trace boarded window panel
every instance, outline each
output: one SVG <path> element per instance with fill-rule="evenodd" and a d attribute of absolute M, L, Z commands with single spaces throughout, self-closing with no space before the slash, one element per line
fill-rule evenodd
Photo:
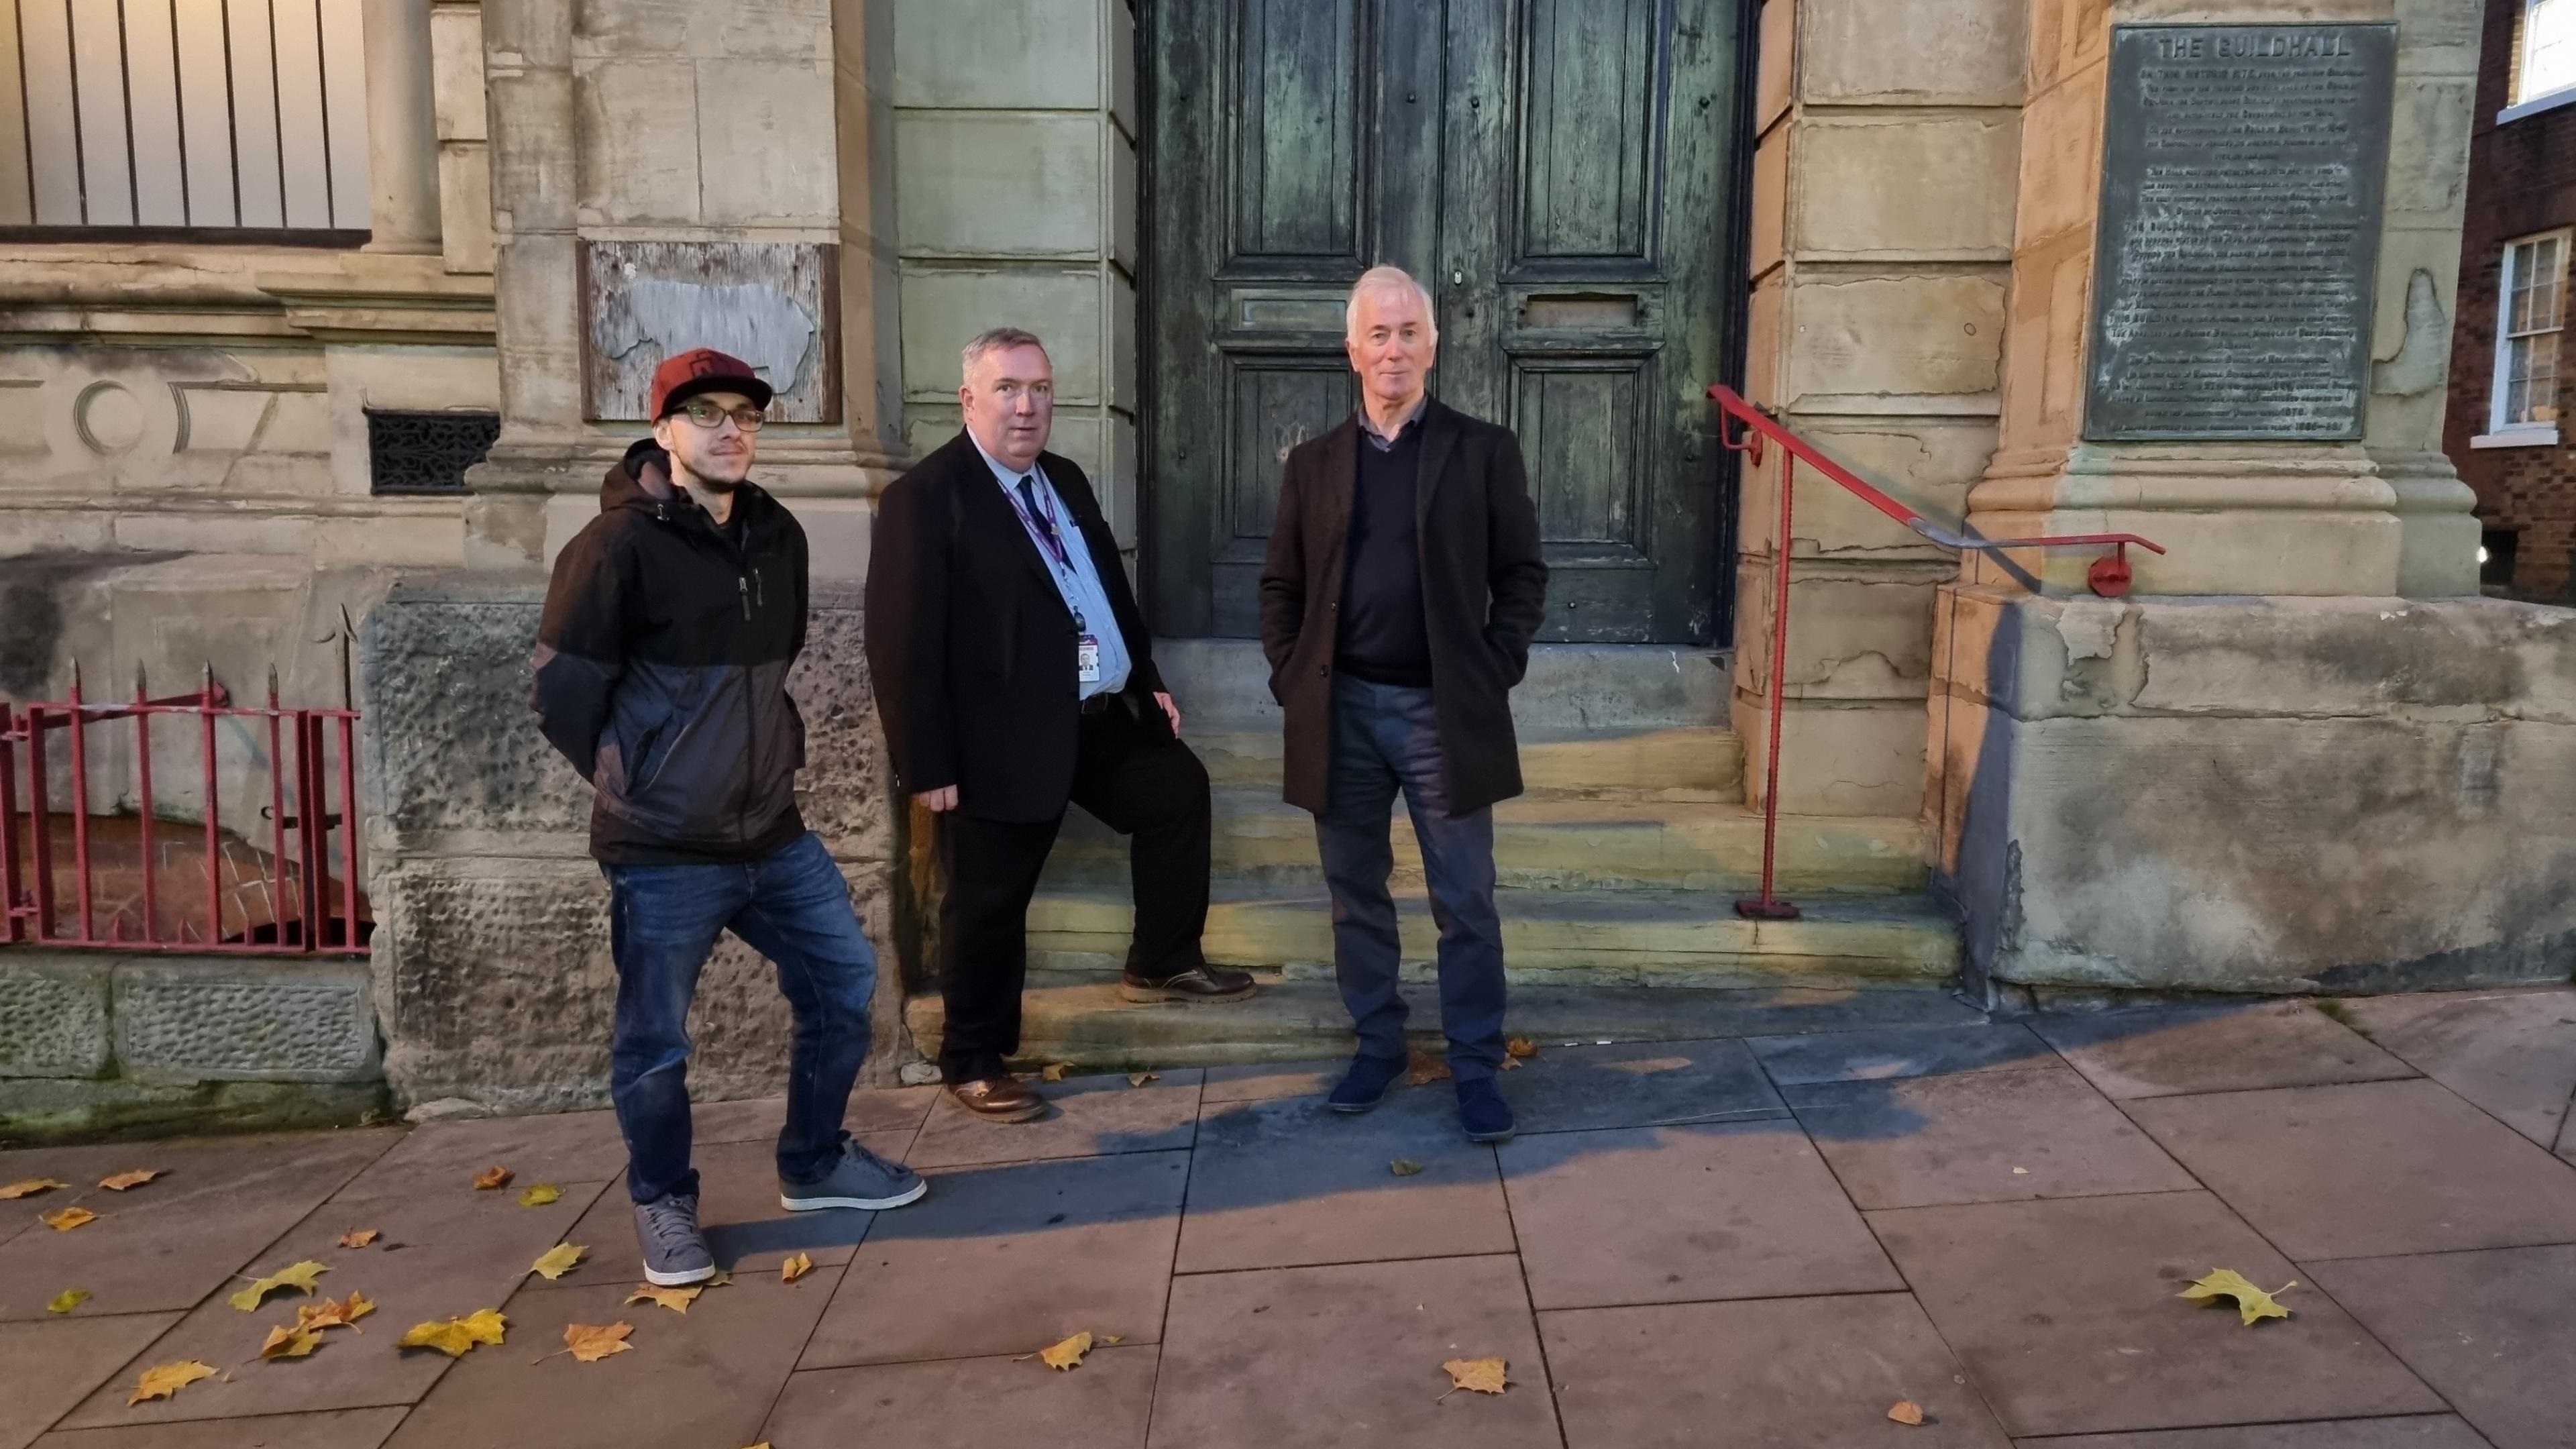
<path fill-rule="evenodd" d="M 1543 539 L 1550 544 L 1612 545 L 1642 551 L 1635 496 L 1645 463 L 1640 430 L 1641 363 L 1634 360 L 1541 363 L 1524 359 L 1519 363 L 1515 424 L 1522 439 Z"/>
<path fill-rule="evenodd" d="M 272 0 L 271 21 L 275 36 L 277 97 L 287 227 L 323 228 L 332 225 L 329 150 L 333 139 L 326 128 L 322 86 L 322 52 L 317 0 Z"/>
<path fill-rule="evenodd" d="M 14 0 L 6 14 L 0 14 L 0 225 L 31 225 L 34 220 L 28 165 L 25 97 L 22 89 L 18 26 Z"/>
<path fill-rule="evenodd" d="M 84 222 L 79 158 L 80 139 L 75 107 L 68 6 L 61 0 L 17 0 L 33 172 L 31 186 L 36 224 L 77 226 Z"/>
<path fill-rule="evenodd" d="M 129 163 L 125 91 L 117 9 L 114 5 L 74 2 L 70 5 L 72 50 L 81 150 L 81 174 L 86 223 L 93 225 L 131 225 L 134 220 L 132 174 Z"/>
<path fill-rule="evenodd" d="M 130 90 L 136 222 L 148 226 L 185 226 L 191 221 L 187 214 L 176 52 L 174 42 L 172 0 L 123 0 L 126 79 Z"/>
<path fill-rule="evenodd" d="M 353 229 L 370 225 L 367 129 L 364 81 L 364 50 L 359 0 L 321 0 L 320 14 L 324 104 L 330 142 L 329 186 L 331 225 Z"/>
<path fill-rule="evenodd" d="M 271 6 L 268 0 L 230 0 L 226 7 L 232 83 L 232 104 L 240 225 L 248 227 L 281 227 L 287 224 L 281 163 L 276 69 L 270 30 Z"/>
<path fill-rule="evenodd" d="M 173 18 L 178 34 L 178 103 L 181 141 L 187 158 L 186 201 L 190 225 L 218 227 L 236 225 L 239 219 L 235 191 L 231 104 L 227 92 L 224 0 L 173 0 Z"/>
<path fill-rule="evenodd" d="M 1236 173 L 1237 253 L 1246 256 L 1356 256 L 1360 231 L 1357 201 L 1358 133 L 1362 83 L 1357 9 L 1352 0 L 1243 0 Z"/>
<path fill-rule="evenodd" d="M 1533 0 L 1529 12 L 1524 149 L 1528 160 L 1522 214 L 1524 256 L 1643 258 L 1647 255 L 1650 157 L 1658 88 L 1654 36 L 1660 0 Z"/>

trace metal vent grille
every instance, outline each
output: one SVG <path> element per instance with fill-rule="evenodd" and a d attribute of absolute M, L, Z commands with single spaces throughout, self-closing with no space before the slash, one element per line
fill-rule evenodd
<path fill-rule="evenodd" d="M 479 411 L 420 411 L 368 409 L 371 492 L 377 495 L 462 495 L 465 490 L 464 472 L 486 456 L 499 435 L 499 414 Z"/>

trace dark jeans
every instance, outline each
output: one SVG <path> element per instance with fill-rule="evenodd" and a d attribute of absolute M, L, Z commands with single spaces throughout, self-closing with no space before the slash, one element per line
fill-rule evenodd
<path fill-rule="evenodd" d="M 1400 956 L 1396 908 L 1389 892 L 1391 807 L 1399 788 L 1405 797 L 1424 864 L 1432 916 L 1439 929 L 1437 964 L 1443 1024 L 1453 1076 L 1462 1081 L 1494 1076 L 1502 1059 L 1505 1004 L 1504 959 L 1496 896 L 1492 811 L 1451 814 L 1430 689 L 1377 684 L 1338 674 L 1334 682 L 1328 809 L 1316 818 L 1318 845 L 1331 898 L 1337 979 L 1365 1056 L 1403 1057 L 1407 1009 L 1398 989 Z"/>
<path fill-rule="evenodd" d="M 702 965 L 726 928 L 772 961 L 794 1017 L 786 1118 L 776 1149 L 779 1175 L 789 1182 L 813 1182 L 829 1174 L 841 1156 L 848 1099 L 870 1042 L 876 959 L 856 920 L 845 881 L 817 836 L 810 833 L 764 857 L 745 863 L 601 867 L 611 886 L 611 946 L 619 977 L 611 1055 L 612 1098 L 630 1157 L 628 1187 L 635 1202 L 649 1202 L 669 1192 L 697 1193 L 685 1068 L 691 1049 L 685 1021 Z"/>
<path fill-rule="evenodd" d="M 1142 980 L 1157 981 L 1204 964 L 1200 943 L 1208 910 L 1211 840 L 1209 778 L 1195 754 L 1181 743 L 1147 734 L 1120 702 L 1082 718 L 1071 799 L 1118 833 L 1130 835 L 1134 926 L 1125 969 Z M 996 1077 L 1019 1048 L 1028 908 L 1062 818 L 1035 822 L 985 821 L 959 811 L 948 816 L 942 835 L 948 853 L 949 889 L 941 910 L 945 1020 L 940 1063 L 950 1083 Z"/>

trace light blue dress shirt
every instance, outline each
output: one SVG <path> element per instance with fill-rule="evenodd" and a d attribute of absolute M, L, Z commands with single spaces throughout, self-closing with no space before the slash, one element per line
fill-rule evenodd
<path fill-rule="evenodd" d="M 1017 515 L 1025 513 L 1018 486 L 1021 477 L 1034 475 L 1039 504 L 1052 508 L 1052 518 L 1067 552 L 1067 562 L 1059 565 L 1034 521 L 1022 516 L 1022 524 L 1068 608 L 1079 619 L 1082 631 L 1093 636 L 1099 648 L 1100 679 L 1077 686 L 1081 698 L 1114 693 L 1125 687 L 1133 664 L 1086 540 L 1074 517 L 1040 467 L 1033 465 L 1028 474 L 1015 473 L 968 434 Z"/>

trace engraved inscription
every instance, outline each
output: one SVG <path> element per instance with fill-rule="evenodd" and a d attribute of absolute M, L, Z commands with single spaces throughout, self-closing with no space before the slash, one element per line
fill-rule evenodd
<path fill-rule="evenodd" d="M 2388 134 L 2394 31 L 2384 23 L 2313 26 L 2116 26 L 2113 40 L 2085 434 L 2097 440 L 2344 439 L 2359 437 Z"/>

